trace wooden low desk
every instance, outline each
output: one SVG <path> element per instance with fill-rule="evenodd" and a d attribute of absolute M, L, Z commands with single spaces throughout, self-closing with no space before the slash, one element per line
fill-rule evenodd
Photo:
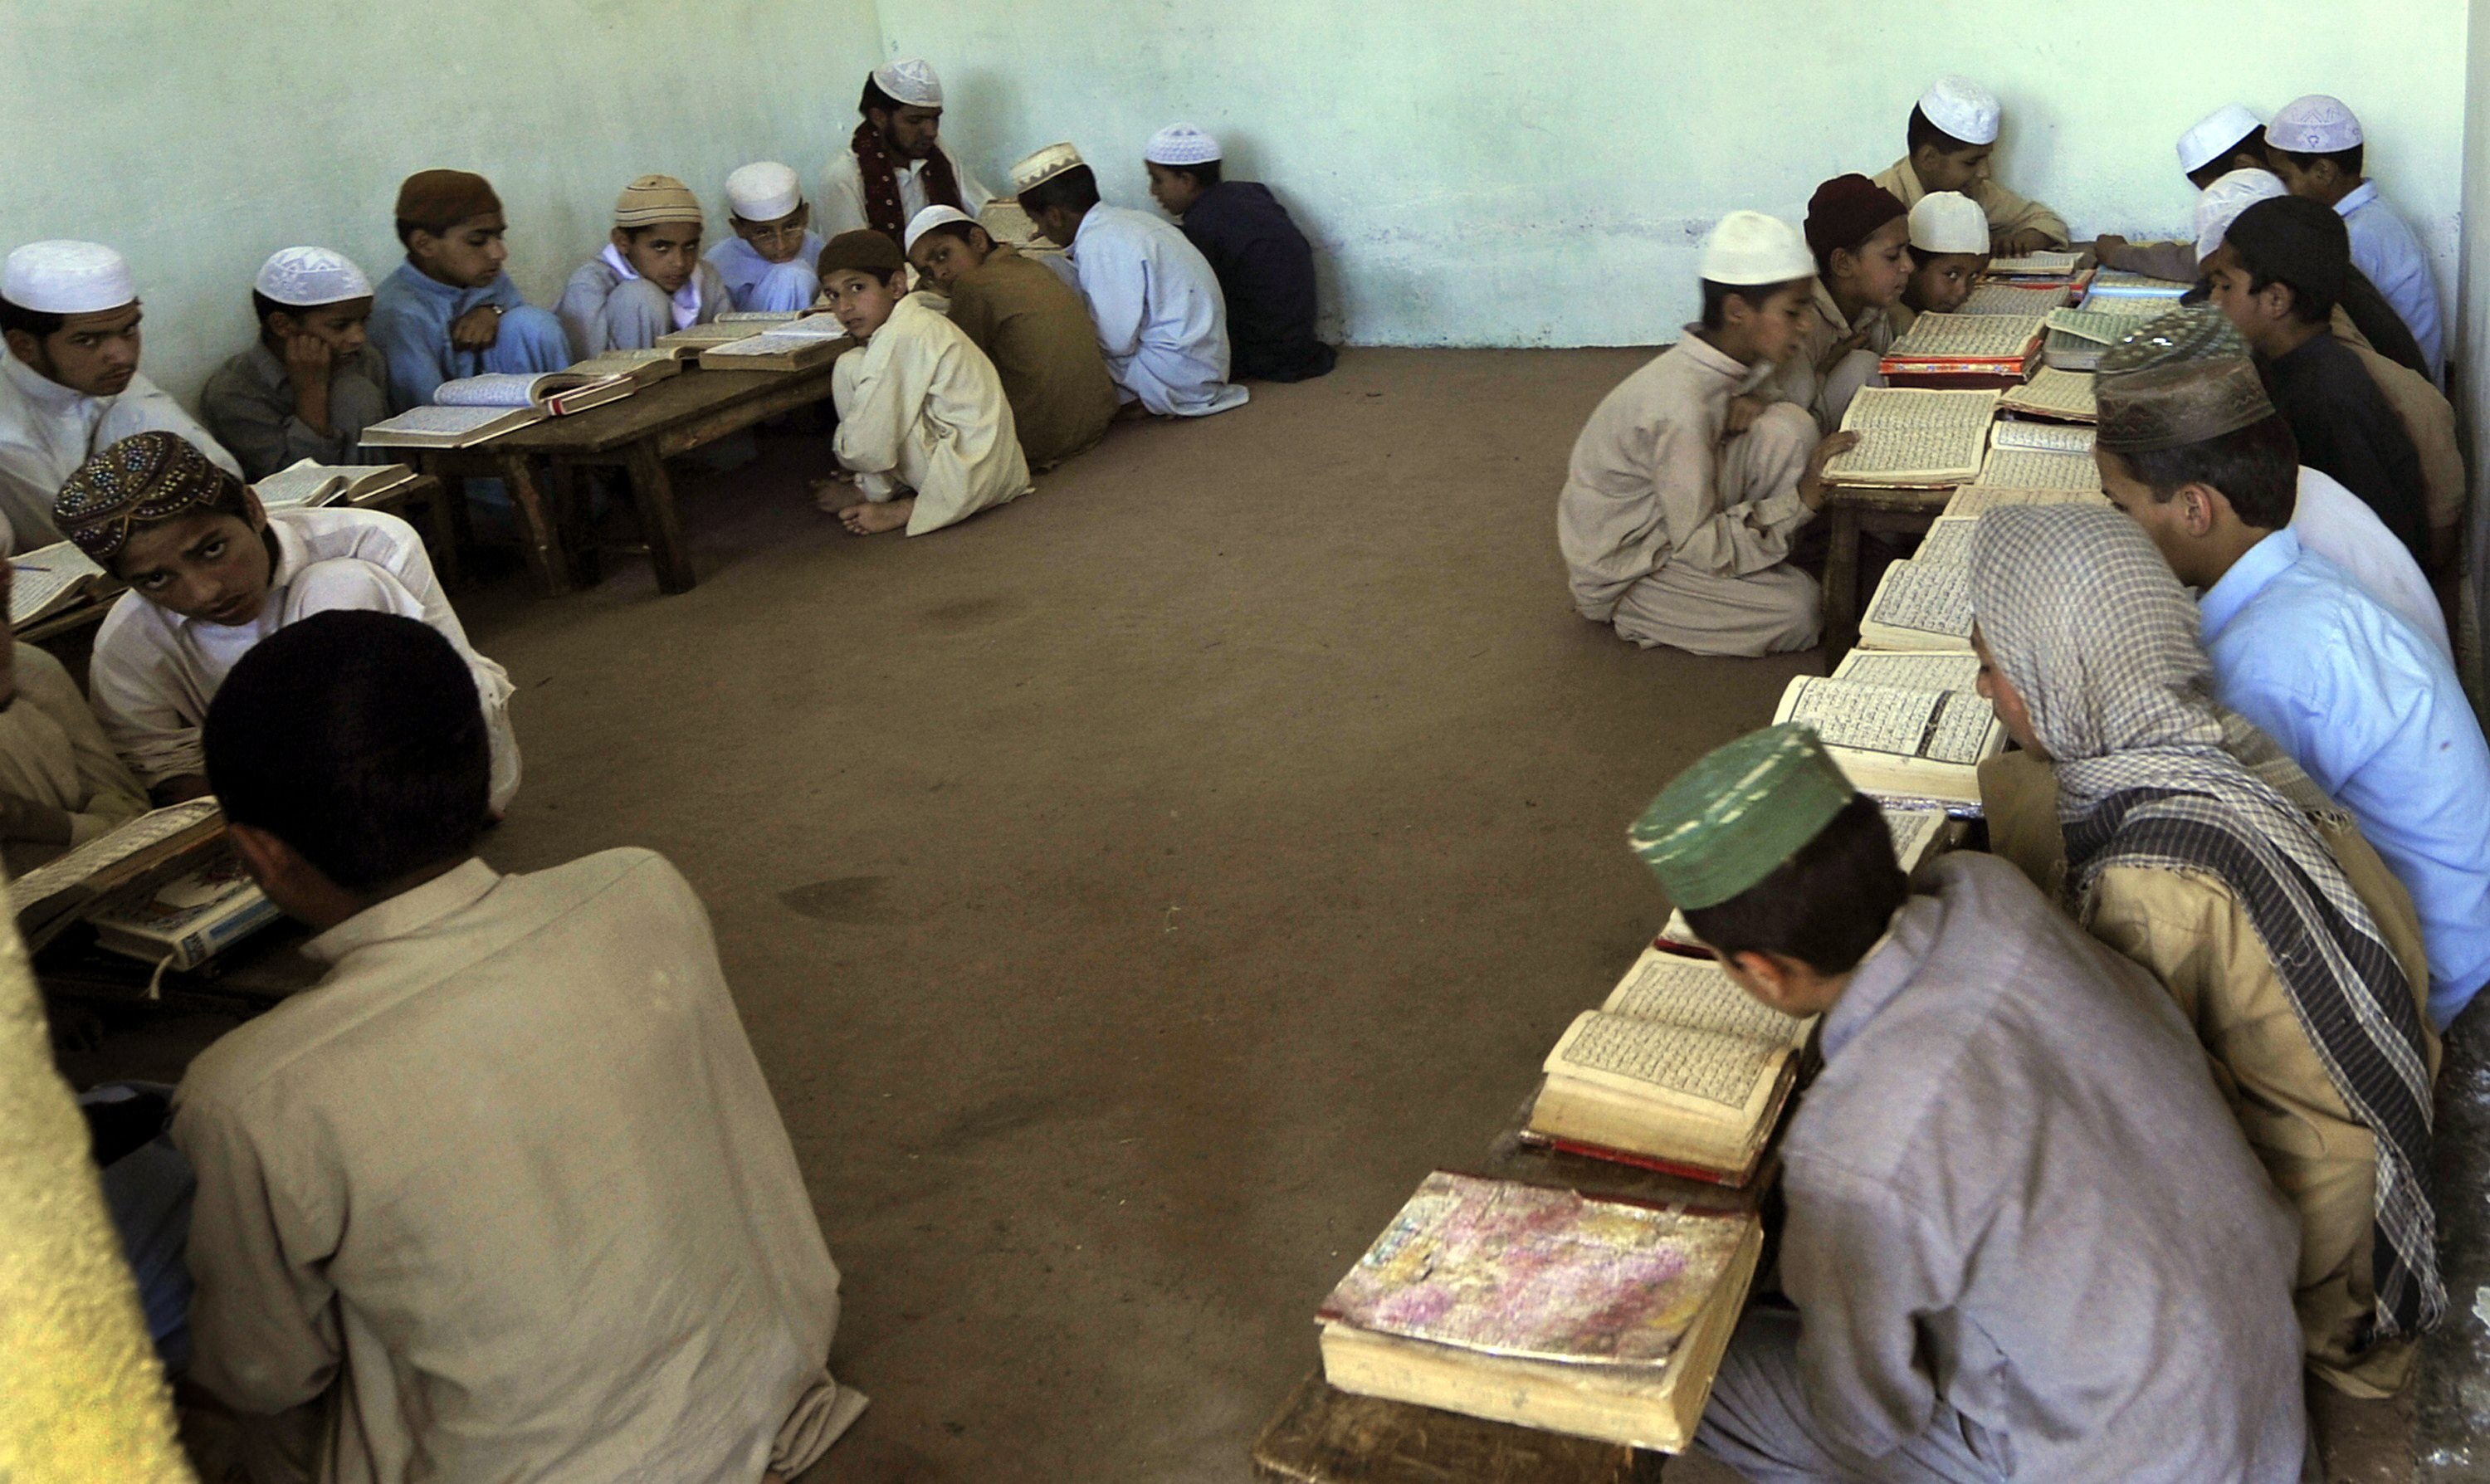
<path fill-rule="evenodd" d="M 1953 490 L 1913 490 L 1849 485 L 1828 486 L 1821 512 L 1828 520 L 1828 547 L 1823 587 L 1823 641 L 1832 659 L 1856 644 L 1858 624 L 1865 596 L 1860 591 L 1860 549 L 1863 531 L 1883 534 L 1925 534 L 1951 499 Z"/>
<path fill-rule="evenodd" d="M 377 509 L 403 515 L 407 507 L 421 505 L 425 513 L 421 529 L 438 576 L 446 590 L 457 586 L 457 546 L 453 533 L 452 515 L 442 480 L 420 473 L 417 478 L 365 498 L 330 504 L 354 509 Z M 103 582 L 84 599 L 15 629 L 13 636 L 19 642 L 43 645 L 97 626 L 127 589 L 116 581 Z"/>
<path fill-rule="evenodd" d="M 1298 1384 L 1252 1446 L 1257 1478 L 1280 1484 L 1650 1484 L 1661 1479 L 1665 1455 L 1617 1443 L 1571 1436 L 1338 1390 L 1325 1382 L 1318 1367 Z M 1520 1138 L 1536 1096 L 1535 1088 L 1479 1162 L 1449 1167 L 1465 1174 L 1578 1191 L 1586 1196 L 1757 1211 L 1772 1192 L 1778 1154 L 1770 1154 L 1746 1187 L 1725 1187 L 1526 1145 Z"/>
<path fill-rule="evenodd" d="M 547 501 L 548 491 L 566 491 L 574 470 L 602 467 L 623 470 L 629 480 L 661 591 L 677 595 L 696 585 L 664 459 L 704 447 L 775 417 L 831 397 L 835 358 L 809 369 L 789 372 L 692 369 L 651 385 L 627 397 L 568 416 L 544 420 L 467 449 L 406 450 L 423 471 L 449 480 L 484 476 L 503 480 L 525 526 L 526 558 L 540 591 L 549 597 L 565 594 L 575 584 L 559 513 Z M 551 476 L 550 482 L 538 479 L 539 466 Z"/>

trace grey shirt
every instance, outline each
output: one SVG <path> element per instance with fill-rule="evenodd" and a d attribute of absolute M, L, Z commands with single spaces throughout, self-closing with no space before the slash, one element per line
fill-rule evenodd
<path fill-rule="evenodd" d="M 2242 1138 L 2175 1004 L 2147 974 L 2091 940 L 2002 859 L 1959 853 L 1934 863 L 1933 894 L 1913 897 L 1823 1022 L 1824 1068 L 1797 1112 L 1785 1143 L 1783 1286 L 1801 1312 L 1800 1375 L 1821 1437 L 1863 1459 L 1883 1456 L 1926 1430 L 1940 1399 L 2001 1441 L 2014 1476 L 2044 1479 L 2296 1481 L 2304 1449 L 2301 1333 L 2291 1305 L 2298 1228 Z"/>
<path fill-rule="evenodd" d="M 305 458 L 327 465 L 389 462 L 382 451 L 362 449 L 357 445 L 363 427 L 387 418 L 386 372 L 380 354 L 367 344 L 353 360 L 333 368 L 330 386 L 330 433 L 322 433 L 296 417 L 294 392 L 286 366 L 263 342 L 228 359 L 207 381 L 201 393 L 202 419 L 212 432 L 240 461 L 245 480 L 255 481 Z"/>

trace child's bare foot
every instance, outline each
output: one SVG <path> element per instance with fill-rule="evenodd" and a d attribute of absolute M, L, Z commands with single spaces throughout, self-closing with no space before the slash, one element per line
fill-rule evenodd
<path fill-rule="evenodd" d="M 855 502 L 838 510 L 837 515 L 843 525 L 851 534 L 865 536 L 904 528 L 910 519 L 914 503 L 913 496 L 881 503 Z"/>

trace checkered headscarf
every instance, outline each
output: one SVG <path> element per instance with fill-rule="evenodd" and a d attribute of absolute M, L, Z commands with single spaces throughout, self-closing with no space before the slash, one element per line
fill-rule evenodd
<path fill-rule="evenodd" d="M 53 506 L 54 521 L 65 537 L 97 562 L 108 565 L 136 528 L 202 509 L 242 516 L 247 508 L 247 491 L 242 481 L 211 461 L 192 444 L 173 432 L 152 430 L 128 436 L 88 458 L 60 489 Z"/>
<path fill-rule="evenodd" d="M 2210 664 L 2196 640 L 2200 615 L 2143 531 L 2116 509 L 2053 505 L 1999 509 L 1982 517 L 1972 543 L 1970 588 L 1977 623 L 1996 665 L 2025 700 L 2038 740 L 2055 759 L 2074 910 L 2088 919 L 2101 873 L 2121 864 L 2204 873 L 2223 880 L 2245 912 L 2331 1082 L 2376 1141 L 2373 1338 L 2414 1333 L 2437 1324 L 2447 1302 L 2435 1259 L 2435 1219 L 2426 1185 L 2432 1115 L 2426 1041 L 2414 986 L 2387 946 L 2380 927 L 2329 851 L 2306 805 L 2323 799 L 2261 734 L 2214 701 Z"/>

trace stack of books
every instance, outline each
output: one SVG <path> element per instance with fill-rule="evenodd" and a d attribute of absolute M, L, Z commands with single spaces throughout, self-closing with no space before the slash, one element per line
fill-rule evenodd
<path fill-rule="evenodd" d="M 1890 386 L 1923 388 L 2005 388 L 2021 384 L 2037 368 L 2042 338 L 2042 314 L 1927 314 L 1922 315 L 1881 357 L 1880 369 Z"/>

